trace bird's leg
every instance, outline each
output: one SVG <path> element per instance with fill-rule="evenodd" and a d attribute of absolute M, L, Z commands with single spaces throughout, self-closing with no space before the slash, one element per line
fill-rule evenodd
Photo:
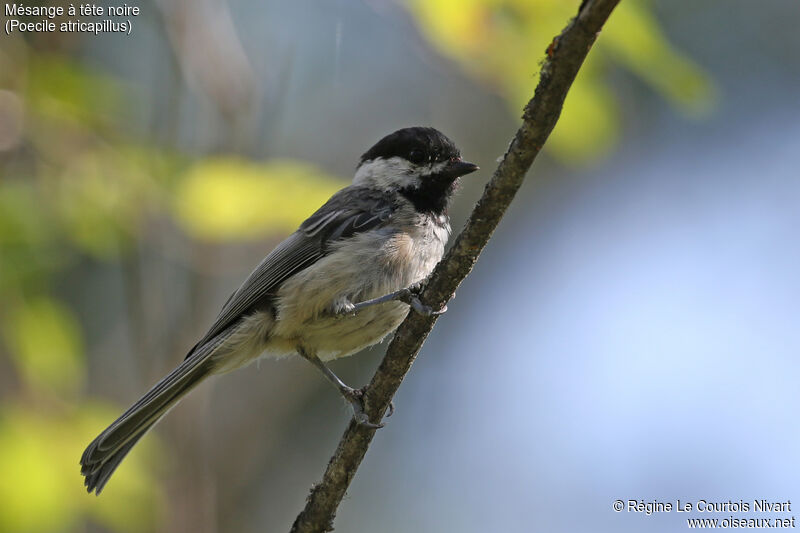
<path fill-rule="evenodd" d="M 371 423 L 364 411 L 363 398 L 363 391 L 359 389 L 354 389 L 346 384 L 313 353 L 306 350 L 302 347 L 298 347 L 297 350 L 300 355 L 320 370 L 328 381 L 334 385 L 345 400 L 350 404 L 353 411 L 353 417 L 358 424 L 368 428 L 378 429 L 384 426 L 382 423 L 378 424 Z"/>
<path fill-rule="evenodd" d="M 442 309 L 435 311 L 429 306 L 422 303 L 418 297 L 418 293 L 420 289 L 420 284 L 415 284 L 410 287 L 404 288 L 380 297 L 353 304 L 351 309 L 347 310 L 351 313 L 355 313 L 364 308 L 374 305 L 390 301 L 400 301 L 406 303 L 417 312 L 425 316 L 438 315 L 447 311 L 446 304 Z"/>

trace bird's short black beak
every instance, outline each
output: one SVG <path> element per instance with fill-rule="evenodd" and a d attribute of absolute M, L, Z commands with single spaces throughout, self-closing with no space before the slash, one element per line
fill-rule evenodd
<path fill-rule="evenodd" d="M 456 158 L 450 160 L 450 161 L 445 169 L 446 174 L 454 179 L 476 171 L 480 167 L 470 162 L 464 161 L 460 158 Z"/>

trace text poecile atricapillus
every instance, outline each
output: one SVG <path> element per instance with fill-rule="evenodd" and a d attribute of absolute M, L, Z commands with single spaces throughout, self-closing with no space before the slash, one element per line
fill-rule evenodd
<path fill-rule="evenodd" d="M 87 491 L 99 494 L 120 462 L 144 434 L 189 391 L 206 378 L 246 365 L 264 354 L 278 357 L 297 353 L 318 367 L 352 406 L 357 422 L 373 427 L 364 414 L 360 392 L 346 385 L 326 366 L 324 362 L 353 354 L 382 340 L 399 326 L 412 307 L 423 313 L 433 312 L 417 300 L 412 288 L 427 278 L 441 259 L 450 230 L 447 208 L 460 177 L 479 169 L 476 165 L 462 160 L 454 143 L 434 128 L 414 127 L 399 130 L 381 139 L 361 157 L 352 184 L 336 193 L 291 235 L 271 251 L 227 301 L 212 326 L 181 363 L 99 435 L 86 449 L 80 461 Z"/>

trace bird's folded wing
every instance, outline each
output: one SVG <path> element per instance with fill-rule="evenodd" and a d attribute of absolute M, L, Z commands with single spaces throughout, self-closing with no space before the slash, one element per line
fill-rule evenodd
<path fill-rule="evenodd" d="M 382 195 L 365 193 L 349 186 L 335 195 L 323 206 L 303 223 L 298 230 L 277 246 L 256 268 L 226 302 L 215 321 L 207 333 L 187 355 L 187 360 L 201 346 L 216 336 L 250 310 L 261 300 L 277 289 L 282 282 L 294 274 L 307 268 L 329 253 L 331 244 L 375 228 L 386 222 L 391 215 L 393 204 Z"/>

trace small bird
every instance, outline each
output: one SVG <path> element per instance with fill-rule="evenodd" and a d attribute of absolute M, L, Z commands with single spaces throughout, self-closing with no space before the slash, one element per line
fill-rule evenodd
<path fill-rule="evenodd" d="M 291 235 L 270 252 L 226 302 L 209 330 L 189 351 L 183 362 L 154 386 L 88 445 L 80 461 L 87 491 L 99 494 L 130 449 L 186 394 L 210 375 L 225 373 L 248 364 L 263 354 L 276 357 L 298 354 L 316 366 L 350 404 L 356 421 L 371 428 L 381 427 L 369 422 L 364 412 L 361 392 L 346 385 L 324 363 L 353 354 L 382 340 L 399 326 L 411 308 L 426 314 L 437 312 L 421 304 L 415 292 L 441 259 L 450 230 L 447 208 L 462 176 L 478 170 L 478 166 L 463 160 L 453 142 L 433 127 L 409 127 L 387 135 L 361 156 L 352 184 L 337 192 Z"/>

